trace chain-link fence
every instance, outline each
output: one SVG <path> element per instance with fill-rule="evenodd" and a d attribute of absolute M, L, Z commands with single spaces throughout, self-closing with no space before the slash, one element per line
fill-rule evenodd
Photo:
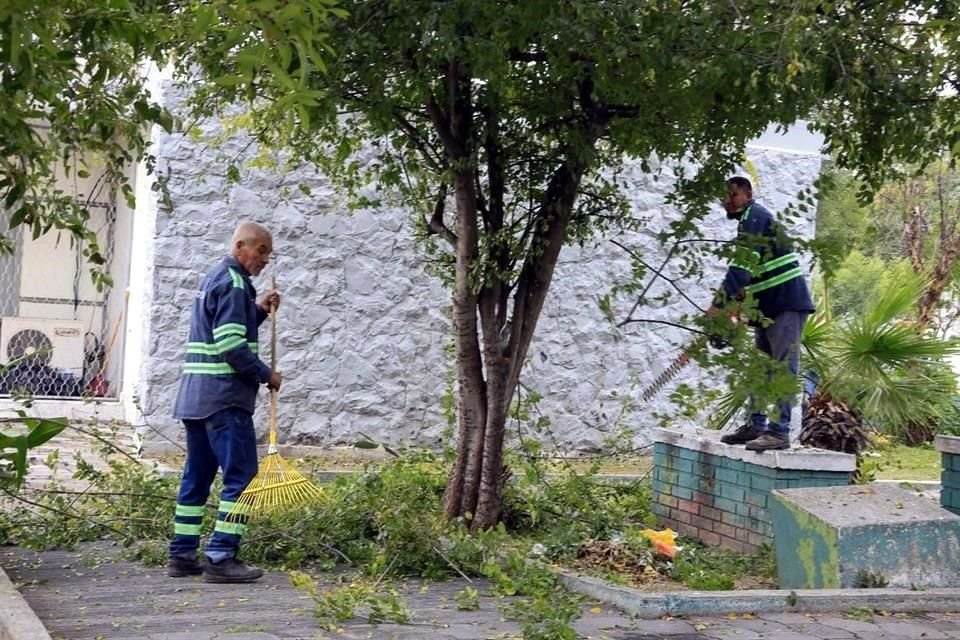
<path fill-rule="evenodd" d="M 99 292 L 90 277 L 90 267 L 83 253 L 83 246 L 66 232 L 51 231 L 37 238 L 19 227 L 9 229 L 9 214 L 0 210 L 0 232 L 11 241 L 13 252 L 0 257 L 0 396 L 29 395 L 35 397 L 80 398 L 89 397 L 115 397 L 118 390 L 121 363 L 119 338 L 123 307 L 115 298 L 123 296 L 108 287 Z M 73 195 L 90 213 L 89 228 L 96 232 L 106 263 L 103 269 L 109 274 L 113 264 L 117 218 L 116 194 L 106 178 L 91 171 L 90 177 L 80 178 L 74 170 L 68 179 L 65 174 L 59 178 L 58 187 Z"/>

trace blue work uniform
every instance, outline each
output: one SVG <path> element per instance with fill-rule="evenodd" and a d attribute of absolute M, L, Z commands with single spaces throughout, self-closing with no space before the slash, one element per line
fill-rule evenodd
<path fill-rule="evenodd" d="M 173 416 L 183 420 L 186 430 L 187 456 L 176 507 L 173 539 L 170 546 L 170 556 L 191 560 L 196 557 L 204 508 L 218 468 L 222 470 L 223 484 L 214 532 L 205 550 L 207 556 L 213 563 L 235 556 L 246 527 L 245 518 L 225 518 L 234 508 L 236 501 L 258 471 L 256 437 L 252 417 L 259 385 L 268 381 L 273 371 L 258 356 L 258 328 L 268 314 L 256 305 L 256 292 L 248 273 L 236 259 L 228 255 L 202 279 L 193 301 L 188 345 Z"/>
<path fill-rule="evenodd" d="M 777 362 L 787 361 L 788 370 L 796 376 L 799 371 L 799 353 L 803 328 L 807 318 L 815 309 L 798 255 L 793 252 L 790 240 L 768 210 L 755 202 L 750 202 L 739 218 L 737 242 L 740 251 L 735 260 L 730 264 L 714 304 L 721 307 L 731 300 L 754 299 L 760 318 L 751 322 L 755 327 L 755 345 Z M 751 423 L 758 432 L 770 431 L 783 435 L 789 433 L 791 412 L 794 398 L 790 395 L 777 400 L 778 420 L 768 422 L 766 413 L 759 407 L 755 398 L 751 395 L 749 407 Z M 775 368 L 771 366 L 767 378 L 773 377 Z"/>

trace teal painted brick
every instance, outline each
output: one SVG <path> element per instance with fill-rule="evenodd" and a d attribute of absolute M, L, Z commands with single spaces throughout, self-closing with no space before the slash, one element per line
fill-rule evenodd
<path fill-rule="evenodd" d="M 701 452 L 683 448 L 680 448 L 678 452 L 678 458 L 685 459 L 693 461 L 699 461 L 701 454 Z"/>
<path fill-rule="evenodd" d="M 753 475 L 760 477 L 772 478 L 776 477 L 776 470 L 770 468 L 752 464 L 750 463 L 745 463 L 744 470 L 749 472 Z"/>
<path fill-rule="evenodd" d="M 683 486 L 673 486 L 671 495 L 684 500 L 693 500 L 695 492 L 691 489 Z"/>
<path fill-rule="evenodd" d="M 743 488 L 734 484 L 724 483 L 718 487 L 717 493 L 720 497 L 729 499 L 738 502 L 743 502 L 746 497 L 746 492 Z"/>
<path fill-rule="evenodd" d="M 737 475 L 737 471 L 724 467 L 718 467 L 715 474 L 716 479 L 721 483 L 737 484 L 738 477 Z"/>
<path fill-rule="evenodd" d="M 953 454 L 949 454 L 952 459 L 951 462 L 951 470 L 956 471 L 960 471 L 960 455 Z"/>
<path fill-rule="evenodd" d="M 960 487 L 960 471 L 942 471 L 941 478 L 943 486 L 954 488 Z"/>
<path fill-rule="evenodd" d="M 724 459 L 724 466 L 727 468 L 732 469 L 736 471 L 743 471 L 746 469 L 746 465 L 743 461 L 737 460 Z"/>
<path fill-rule="evenodd" d="M 735 514 L 724 510 L 721 514 L 721 521 L 726 524 L 730 525 L 734 527 L 744 529 L 748 528 L 749 520 L 747 517 Z"/>
<path fill-rule="evenodd" d="M 940 497 L 941 506 L 942 505 L 949 508 L 955 508 L 960 507 L 957 503 L 958 492 L 954 489 L 945 487 L 941 490 Z"/>
<path fill-rule="evenodd" d="M 722 511 L 733 513 L 737 513 L 737 506 L 742 503 L 723 497 L 715 496 L 713 500 L 713 507 Z"/>
<path fill-rule="evenodd" d="M 654 494 L 665 493 L 669 493 L 673 486 L 661 480 L 655 478 L 652 483 L 652 489 Z"/>
<path fill-rule="evenodd" d="M 774 487 L 774 479 L 752 473 L 749 476 L 749 487 L 756 491 L 770 492 Z"/>
<path fill-rule="evenodd" d="M 696 475 L 688 473 L 680 473 L 677 484 L 682 487 L 692 490 L 698 490 L 701 485 L 701 478 Z"/>
<path fill-rule="evenodd" d="M 767 507 L 770 498 L 770 494 L 766 492 L 759 492 L 754 490 L 746 496 L 745 501 L 749 506 L 760 507 Z"/>
<path fill-rule="evenodd" d="M 671 467 L 683 473 L 693 474 L 696 466 L 692 461 L 680 458 L 671 458 Z"/>

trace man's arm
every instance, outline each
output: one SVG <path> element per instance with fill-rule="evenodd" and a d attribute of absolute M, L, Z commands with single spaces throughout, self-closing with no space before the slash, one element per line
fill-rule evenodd
<path fill-rule="evenodd" d="M 221 292 L 216 301 L 213 328 L 214 343 L 217 351 L 230 366 L 241 376 L 265 384 L 272 381 L 273 371 L 252 350 L 246 339 L 248 293 L 242 288 L 231 286 Z"/>
<path fill-rule="evenodd" d="M 722 308 L 728 305 L 732 301 L 738 301 L 743 299 L 745 289 L 750 283 L 754 270 L 759 266 L 769 249 L 763 243 L 765 227 L 768 221 L 764 217 L 754 216 L 741 223 L 735 242 L 738 248 L 738 255 L 731 261 L 720 288 L 714 298 L 711 308 Z"/>

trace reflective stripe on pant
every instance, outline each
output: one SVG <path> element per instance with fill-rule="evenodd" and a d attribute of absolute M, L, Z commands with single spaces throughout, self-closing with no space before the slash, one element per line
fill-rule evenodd
<path fill-rule="evenodd" d="M 187 456 L 176 507 L 173 539 L 170 546 L 170 557 L 195 558 L 199 544 L 203 511 L 218 467 L 222 470 L 223 488 L 220 498 L 220 505 L 214 532 L 205 550 L 206 555 L 215 562 L 235 556 L 246 527 L 244 519 L 233 518 L 228 523 L 225 518 L 244 489 L 257 472 L 256 436 L 251 415 L 242 409 L 231 408 L 217 412 L 205 420 L 185 420 Z"/>
<path fill-rule="evenodd" d="M 777 362 L 786 362 L 789 371 L 796 376 L 799 372 L 799 354 L 804 324 L 809 314 L 808 312 L 786 311 L 777 315 L 768 327 L 756 327 L 755 340 L 756 347 Z M 749 406 L 751 421 L 755 428 L 781 434 L 789 434 L 791 413 L 795 398 L 792 394 L 777 400 L 776 405 L 779 413 L 778 420 L 767 421 L 767 415 L 759 410 L 755 398 L 751 396 Z M 776 369 L 776 364 L 768 369 L 768 380 L 772 378 Z"/>

